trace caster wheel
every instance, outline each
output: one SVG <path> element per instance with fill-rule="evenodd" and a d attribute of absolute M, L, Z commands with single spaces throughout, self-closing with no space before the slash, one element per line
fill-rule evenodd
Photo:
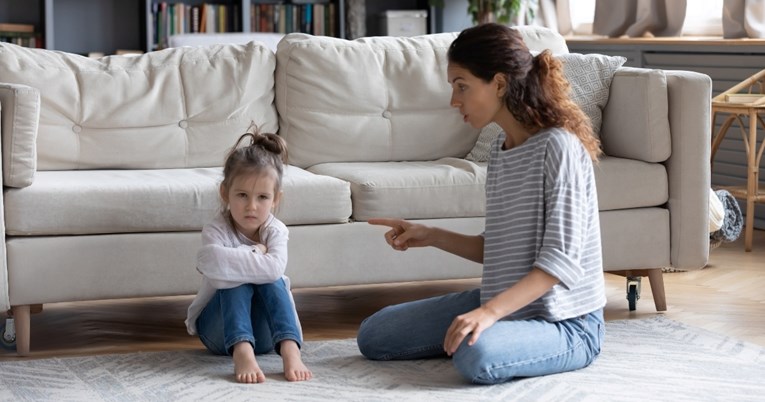
<path fill-rule="evenodd" d="M 641 277 L 627 277 L 627 298 L 629 307 L 629 311 L 635 311 L 636 307 L 637 301 L 640 297 Z"/>
<path fill-rule="evenodd" d="M 636 309 L 637 297 L 637 286 L 635 285 L 631 285 L 628 290 L 627 297 L 629 307 L 629 311 L 635 311 Z"/>
<path fill-rule="evenodd" d="M 0 321 L 0 345 L 3 349 L 11 351 L 16 351 L 16 336 L 14 323 L 13 318 L 8 318 L 3 321 Z"/>

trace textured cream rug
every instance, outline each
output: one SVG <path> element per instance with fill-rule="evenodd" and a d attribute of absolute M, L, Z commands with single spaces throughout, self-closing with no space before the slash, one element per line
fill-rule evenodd
<path fill-rule="evenodd" d="M 363 359 L 359 354 L 354 340 L 308 342 L 304 350 L 304 358 L 315 374 L 315 379 L 302 383 L 288 383 L 282 378 L 280 357 L 273 355 L 262 356 L 258 359 L 268 378 L 265 384 L 242 385 L 232 382 L 233 367 L 230 358 L 212 356 L 203 351 L 139 353 L 75 358 L 60 358 L 0 363 L 0 401 L 175 401 L 196 400 L 233 402 L 250 400 L 367 401 L 478 401 L 482 400 L 555 401 L 701 401 L 712 400 L 741 401 L 765 399 L 765 348 L 682 324 L 660 316 L 648 319 L 607 322 L 606 342 L 600 358 L 587 369 L 545 377 L 522 379 L 497 386 L 478 386 L 465 383 L 454 370 L 448 358 L 405 362 L 374 362 Z"/>

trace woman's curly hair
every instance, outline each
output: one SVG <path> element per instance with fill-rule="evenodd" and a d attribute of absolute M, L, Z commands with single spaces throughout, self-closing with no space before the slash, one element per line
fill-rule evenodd
<path fill-rule="evenodd" d="M 448 52 L 448 60 L 470 71 L 473 75 L 489 83 L 497 73 L 504 74 L 507 80 L 507 89 L 503 100 L 506 107 L 523 126 L 530 130 L 555 127 L 561 127 L 572 133 L 581 141 L 593 160 L 597 160 L 598 156 L 602 153 L 599 140 L 593 133 L 590 119 L 570 97 L 570 85 L 564 75 L 562 63 L 551 55 L 550 51 L 546 50 L 536 56 L 532 55 L 517 30 L 495 23 L 486 23 L 464 30 L 452 43 Z"/>

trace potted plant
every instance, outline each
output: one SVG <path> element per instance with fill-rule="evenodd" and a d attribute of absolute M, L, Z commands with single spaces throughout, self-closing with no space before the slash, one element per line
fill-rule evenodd
<path fill-rule="evenodd" d="M 475 24 L 490 22 L 496 22 L 506 24 L 510 24 L 518 15 L 521 12 L 522 6 L 527 5 L 526 10 L 532 18 L 538 0 L 467 0 L 468 6 L 467 10 Z M 428 0 L 432 6 L 440 7 L 444 7 L 444 0 Z"/>

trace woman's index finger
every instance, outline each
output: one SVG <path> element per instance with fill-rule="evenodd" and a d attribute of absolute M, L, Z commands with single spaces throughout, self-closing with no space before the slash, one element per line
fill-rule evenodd
<path fill-rule="evenodd" d="M 399 219 L 383 218 L 372 218 L 367 220 L 367 223 L 374 225 L 389 226 L 387 227 L 395 228 L 399 228 L 401 227 Z"/>

